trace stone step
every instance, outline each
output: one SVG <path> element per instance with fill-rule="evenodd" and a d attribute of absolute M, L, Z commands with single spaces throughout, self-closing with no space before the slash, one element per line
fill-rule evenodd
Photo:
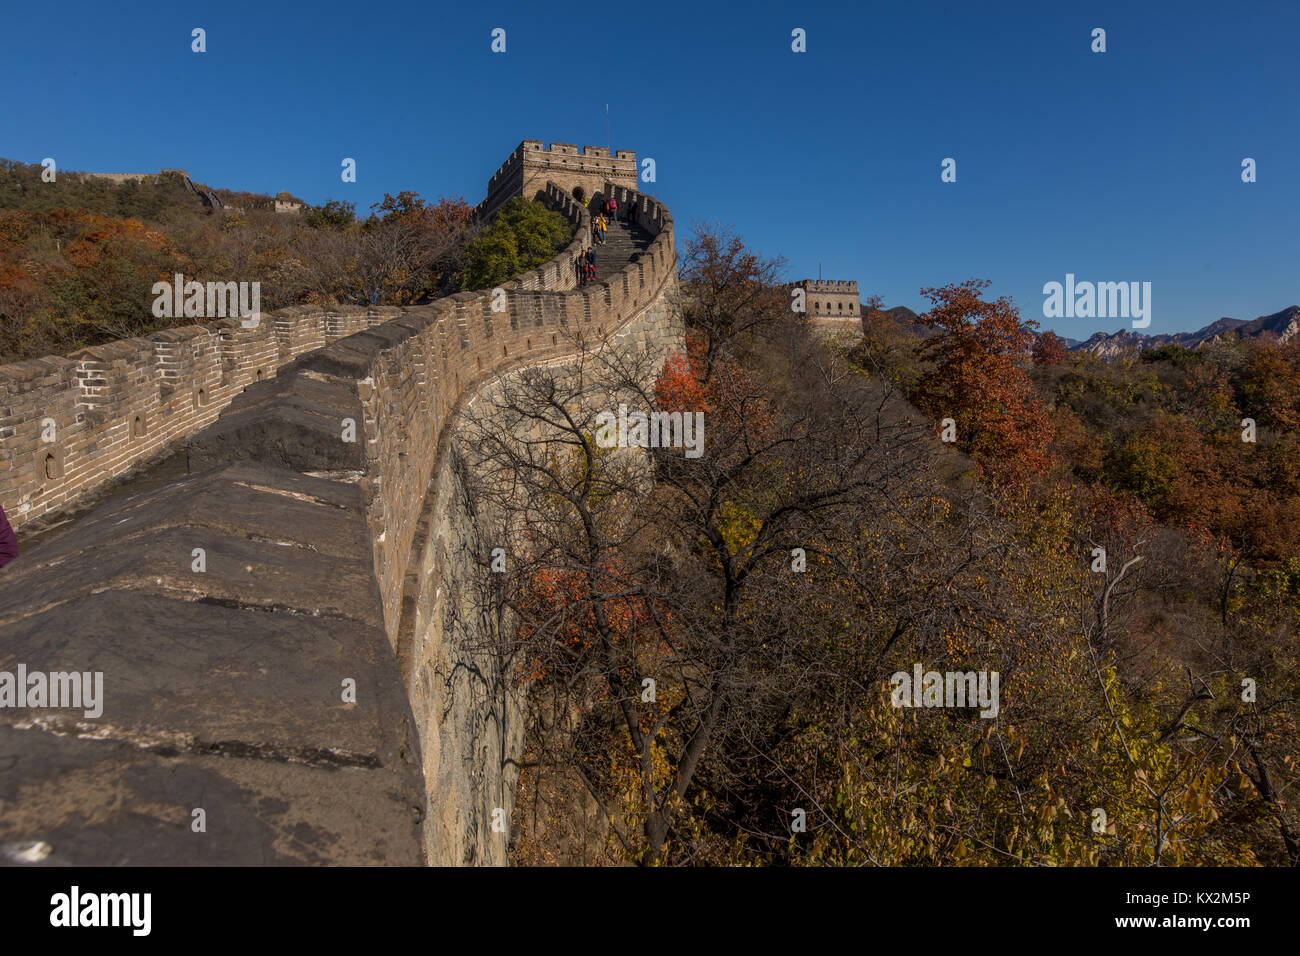
<path fill-rule="evenodd" d="M 622 271 L 630 261 L 633 255 L 644 252 L 649 246 L 653 238 L 649 233 L 637 226 L 631 226 L 622 222 L 609 222 L 604 242 L 595 244 L 597 257 L 596 282 L 604 281 Z"/>

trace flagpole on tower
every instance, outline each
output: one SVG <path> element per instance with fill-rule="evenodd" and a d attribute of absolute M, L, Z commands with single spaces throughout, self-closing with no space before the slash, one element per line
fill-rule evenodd
<path fill-rule="evenodd" d="M 612 143 L 610 135 L 609 108 L 609 104 L 605 104 L 607 140 L 607 150 L 612 149 Z"/>

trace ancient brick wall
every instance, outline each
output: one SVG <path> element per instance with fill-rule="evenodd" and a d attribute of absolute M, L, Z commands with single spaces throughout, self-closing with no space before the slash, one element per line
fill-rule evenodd
<path fill-rule="evenodd" d="M 237 318 L 187 326 L 80 350 L 66 356 L 50 356 L 0 367 L 0 501 L 15 528 L 60 509 L 209 424 L 245 387 L 270 377 L 295 357 L 387 319 L 383 309 L 338 314 L 306 306 L 262 314 L 258 327 L 245 329 Z"/>

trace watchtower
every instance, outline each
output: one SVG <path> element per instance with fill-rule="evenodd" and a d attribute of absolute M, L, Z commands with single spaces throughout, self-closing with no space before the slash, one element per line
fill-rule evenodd
<path fill-rule="evenodd" d="M 575 144 L 553 143 L 548 147 L 538 140 L 524 140 L 491 178 L 487 190 L 487 197 L 478 208 L 480 217 L 487 218 L 510 197 L 518 195 L 531 199 L 544 190 L 548 181 L 552 181 L 568 192 L 586 199 L 609 184 L 635 190 L 637 186 L 637 164 L 635 151 L 617 150 L 612 157 L 608 148 L 587 145 L 580 152 Z"/>
<path fill-rule="evenodd" d="M 806 279 L 793 282 L 791 286 L 804 288 L 805 294 L 806 316 L 813 320 L 861 320 L 861 304 L 859 298 L 858 282 L 852 280 L 820 280 Z"/>

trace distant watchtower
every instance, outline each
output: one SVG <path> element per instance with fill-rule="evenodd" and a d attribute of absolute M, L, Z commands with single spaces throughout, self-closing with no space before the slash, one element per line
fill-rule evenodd
<path fill-rule="evenodd" d="M 552 143 L 548 149 L 541 140 L 524 140 L 491 178 L 488 185 L 487 197 L 477 209 L 483 219 L 489 216 L 512 195 L 531 199 L 544 190 L 548 181 L 553 181 L 567 192 L 578 194 L 585 200 L 598 191 L 603 191 L 607 183 L 635 190 L 637 186 L 637 165 L 635 151 L 619 150 L 612 156 L 606 147 L 585 146 L 580 154 L 576 145 L 564 143 Z"/>
<path fill-rule="evenodd" d="M 861 321 L 861 306 L 857 281 L 850 280 L 821 280 L 805 279 L 791 284 L 803 288 L 805 292 L 806 315 L 811 320 L 850 320 Z"/>

